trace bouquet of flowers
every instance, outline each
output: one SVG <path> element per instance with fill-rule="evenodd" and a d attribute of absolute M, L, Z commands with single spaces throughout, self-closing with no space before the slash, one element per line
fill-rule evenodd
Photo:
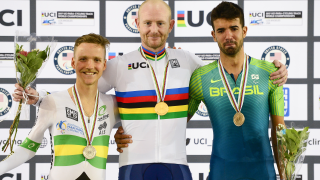
<path fill-rule="evenodd" d="M 56 41 L 51 37 L 37 37 L 35 33 L 34 33 L 29 36 L 19 36 L 19 32 L 16 32 L 15 41 L 14 58 L 14 62 L 16 71 L 16 75 L 17 81 L 22 88 L 25 89 L 33 83 L 40 73 L 43 68 L 45 63 L 49 58 L 50 54 L 56 45 Z M 9 131 L 9 136 L 5 144 L 1 149 L 5 152 L 9 145 L 12 153 L 13 143 L 16 137 L 18 125 L 20 120 L 21 109 L 24 104 L 23 102 L 28 102 L 28 95 L 25 93 L 23 93 L 24 101 L 20 100 L 16 114 L 12 124 Z M 35 46 L 37 41 L 44 42 L 48 44 L 44 50 L 34 49 L 28 52 L 23 49 L 23 45 L 19 45 L 19 43 L 30 43 L 30 47 Z M 12 140 L 13 133 L 14 136 Z"/>
<path fill-rule="evenodd" d="M 307 145 L 307 141 L 309 136 L 309 132 L 308 131 L 309 127 L 306 127 L 302 130 L 296 130 L 292 125 L 292 128 L 285 128 L 285 126 L 281 124 L 280 123 L 277 127 L 277 133 L 276 131 L 277 141 L 278 154 L 280 165 L 280 170 L 279 174 L 281 173 L 282 177 L 288 180 L 295 180 L 296 176 L 300 169 L 303 163 L 305 155 Z"/>

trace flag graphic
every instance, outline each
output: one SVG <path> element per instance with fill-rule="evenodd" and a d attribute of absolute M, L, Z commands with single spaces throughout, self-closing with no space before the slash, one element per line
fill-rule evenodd
<path fill-rule="evenodd" d="M 128 70 L 132 70 L 132 65 L 130 64 L 128 64 Z"/>
<path fill-rule="evenodd" d="M 134 12 L 131 12 L 132 17 L 131 15 L 132 19 L 137 19 L 138 18 L 138 14 L 135 10 Z"/>
<path fill-rule="evenodd" d="M 281 52 L 276 52 L 274 53 L 270 53 L 270 60 L 281 60 L 282 54 Z"/>
<path fill-rule="evenodd" d="M 3 102 L 4 100 L 4 94 L 0 94 L 0 102 Z"/>
<path fill-rule="evenodd" d="M 109 59 L 109 60 L 115 58 L 116 57 L 116 53 L 114 52 L 110 52 L 108 53 Z"/>
<path fill-rule="evenodd" d="M 74 53 L 62 53 L 62 60 L 67 60 L 68 61 L 72 60 L 73 54 Z"/>
<path fill-rule="evenodd" d="M 185 23 L 185 19 L 183 18 L 185 18 L 184 13 L 184 11 L 177 11 L 177 27 L 187 27 Z"/>

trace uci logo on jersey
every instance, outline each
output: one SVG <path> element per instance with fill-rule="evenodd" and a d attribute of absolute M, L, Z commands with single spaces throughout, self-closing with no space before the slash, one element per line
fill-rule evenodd
<path fill-rule="evenodd" d="M 141 68 L 149 68 L 149 65 L 145 62 L 135 62 L 137 63 L 132 63 L 128 64 L 128 70 L 136 69 Z"/>

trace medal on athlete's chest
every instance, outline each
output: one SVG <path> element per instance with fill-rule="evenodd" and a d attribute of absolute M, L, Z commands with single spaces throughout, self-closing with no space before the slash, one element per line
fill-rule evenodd
<path fill-rule="evenodd" d="M 218 67 L 220 76 L 222 80 L 224 86 L 226 90 L 229 100 L 232 106 L 235 110 L 236 112 L 234 116 L 233 117 L 233 123 L 238 127 L 243 125 L 245 121 L 245 117 L 242 112 L 241 114 L 241 108 L 242 110 L 245 95 L 245 91 L 247 80 L 247 79 L 249 68 L 248 56 L 245 54 L 243 66 L 242 74 L 239 91 L 238 100 L 239 101 L 236 100 L 232 90 L 228 81 L 227 77 L 223 68 L 221 60 L 218 61 Z"/>
<path fill-rule="evenodd" d="M 96 155 L 96 150 L 92 145 L 93 136 L 95 128 L 97 117 L 97 112 L 99 101 L 99 91 L 97 90 L 95 105 L 94 114 L 94 118 L 91 130 L 92 131 L 88 132 L 88 127 L 84 118 L 84 113 L 81 102 L 80 97 L 77 91 L 76 86 L 75 84 L 72 89 L 75 101 L 75 103 L 78 109 L 79 115 L 80 113 L 80 118 L 82 121 L 83 126 L 85 131 L 85 136 L 87 141 L 87 145 L 83 150 L 83 154 L 86 159 L 93 159 Z"/>
<path fill-rule="evenodd" d="M 158 82 L 157 77 L 154 70 L 152 66 L 147 59 L 144 54 L 144 53 L 141 46 L 140 48 L 140 52 L 142 56 L 146 61 L 146 62 L 149 66 L 150 71 L 153 78 L 153 80 L 159 102 L 155 105 L 155 109 L 154 109 L 157 114 L 161 116 L 166 115 L 169 111 L 169 106 L 164 101 L 166 89 L 167 79 L 169 72 L 169 60 L 167 63 L 165 67 L 164 73 L 163 82 L 162 88 L 159 87 L 159 83 Z"/>

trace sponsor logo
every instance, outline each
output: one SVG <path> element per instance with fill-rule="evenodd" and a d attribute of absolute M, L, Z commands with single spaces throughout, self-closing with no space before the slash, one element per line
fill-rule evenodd
<path fill-rule="evenodd" d="M 221 81 L 223 79 L 217 80 L 215 80 L 211 79 L 211 83 L 215 83 Z"/>
<path fill-rule="evenodd" d="M 245 93 L 245 95 L 264 95 L 264 93 L 259 91 L 259 85 L 251 85 L 253 86 L 249 85 L 251 86 L 246 86 Z M 219 96 L 223 96 L 225 92 L 226 95 L 226 91 L 224 87 L 211 87 L 209 88 L 210 96 L 212 97 Z M 239 93 L 239 87 L 234 87 L 232 91 L 235 95 L 235 93 Z"/>
<path fill-rule="evenodd" d="M 41 174 L 41 180 L 48 180 L 48 175 L 45 175 Z"/>
<path fill-rule="evenodd" d="M 100 107 L 98 111 L 98 115 L 101 116 L 103 116 L 106 112 L 106 105 L 104 105 Z"/>
<path fill-rule="evenodd" d="M 67 125 L 67 130 L 70 131 L 81 134 L 81 135 L 85 135 L 84 134 L 82 127 L 80 127 L 76 125 L 69 123 Z"/>
<path fill-rule="evenodd" d="M 281 63 L 286 65 L 286 68 L 288 68 L 290 63 L 290 57 L 288 51 L 284 48 L 280 46 L 274 45 L 276 46 L 271 46 L 266 49 L 263 53 L 261 59 L 264 60 L 271 62 L 273 62 L 275 60 L 279 60 Z"/>
<path fill-rule="evenodd" d="M 12 178 L 16 175 L 10 173 L 6 173 L 1 175 L 0 176 L 0 180 L 5 180 L 8 178 L 6 177 Z M 16 176 L 16 180 L 22 180 L 22 178 L 20 177 L 22 177 L 21 173 L 17 173 Z"/>
<path fill-rule="evenodd" d="M 56 12 L 42 12 L 42 16 L 40 17 L 44 17 L 48 18 L 49 16 L 49 18 L 56 17 Z"/>
<path fill-rule="evenodd" d="M 107 124 L 105 121 L 102 125 L 101 123 L 98 128 L 100 132 L 99 131 L 99 135 L 101 135 L 105 134 L 106 129 L 107 125 Z"/>
<path fill-rule="evenodd" d="M 201 59 L 203 60 L 201 61 L 206 61 L 211 62 L 215 60 L 219 60 L 220 56 L 220 53 L 195 53 L 195 55 L 199 57 Z"/>
<path fill-rule="evenodd" d="M 14 58 L 14 54 L 12 53 L 0 53 L 0 60 L 13 60 Z"/>
<path fill-rule="evenodd" d="M 204 21 L 205 17 L 206 18 L 206 20 L 207 24 L 211 26 L 211 11 L 205 16 L 204 13 L 204 11 L 199 11 L 199 16 L 198 14 L 199 19 L 197 21 L 194 17 L 193 19 L 193 13 L 198 13 L 196 12 L 190 11 L 178 10 L 177 13 L 177 21 L 178 19 L 177 27 L 187 27 L 186 23 L 185 22 L 185 11 L 187 15 L 187 24 L 192 27 L 199 27 L 203 25 Z"/>
<path fill-rule="evenodd" d="M 186 141 L 186 146 L 189 145 L 190 141 L 190 138 L 187 138 Z"/>
<path fill-rule="evenodd" d="M 40 145 L 40 148 L 45 148 L 46 147 L 48 142 L 46 138 L 44 136 L 43 139 Z"/>
<path fill-rule="evenodd" d="M 65 134 L 65 129 L 66 131 L 67 125 L 64 123 L 67 121 L 61 121 L 56 124 L 56 129 L 59 131 L 61 131 L 61 134 Z"/>
<path fill-rule="evenodd" d="M 71 65 L 71 61 L 73 56 L 74 47 L 72 46 L 64 46 L 57 50 L 54 56 L 54 65 L 57 70 L 61 73 L 66 75 L 70 75 L 75 73 L 75 71 L 72 67 Z"/>
<path fill-rule="evenodd" d="M 12 106 L 12 98 L 9 92 L 5 89 L 0 87 L 0 117 L 6 115 L 10 110 Z"/>
<path fill-rule="evenodd" d="M 108 60 L 110 60 L 116 57 L 116 52 L 109 52 L 108 55 Z M 123 54 L 123 52 L 119 52 L 118 55 L 118 56 L 122 56 Z"/>
<path fill-rule="evenodd" d="M 42 25 L 52 25 L 56 24 L 56 21 L 53 19 L 45 19 L 43 20 L 42 21 Z"/>
<path fill-rule="evenodd" d="M 172 68 L 179 68 L 180 66 L 180 65 L 177 59 L 170 59 L 169 61 L 171 65 Z"/>
<path fill-rule="evenodd" d="M 128 70 L 136 69 L 141 68 L 149 68 L 149 65 L 145 62 L 135 62 L 137 63 L 132 63 L 128 64 Z"/>
<path fill-rule="evenodd" d="M 197 111 L 196 112 L 197 114 L 204 117 L 208 117 L 209 116 L 208 111 L 204 103 L 202 101 L 199 106 Z"/>
<path fill-rule="evenodd" d="M 132 32 L 133 33 L 139 33 L 138 29 L 137 28 L 137 24 L 136 26 L 135 19 L 139 18 L 138 17 L 138 10 L 140 6 L 141 5 L 135 4 L 137 5 L 133 5 L 127 8 L 124 13 L 123 17 L 123 21 L 124 25 L 128 31 Z"/>
<path fill-rule="evenodd" d="M 252 73 L 251 78 L 255 84 L 257 84 L 259 79 L 259 74 L 253 74 Z"/>
<path fill-rule="evenodd" d="M 195 145 L 202 145 L 213 146 L 209 144 L 208 143 L 208 139 L 206 138 L 193 138 L 194 141 L 193 142 Z M 188 146 L 192 141 L 191 138 L 187 138 L 186 141 L 186 145 Z"/>
<path fill-rule="evenodd" d="M 16 140 L 18 139 L 14 140 L 13 144 L 16 145 L 20 145 L 24 142 L 21 140 Z M 0 140 L 0 146 L 6 144 L 7 140 Z"/>
<path fill-rule="evenodd" d="M 288 117 L 290 114 L 290 99 L 289 101 L 290 96 L 290 92 L 289 88 L 285 87 L 283 87 L 284 97 L 284 117 Z"/>
<path fill-rule="evenodd" d="M 74 110 L 67 107 L 66 108 L 66 117 L 72 119 L 76 121 L 78 121 L 78 112 Z"/>
<path fill-rule="evenodd" d="M 103 115 L 103 116 L 98 118 L 98 121 L 102 121 L 108 118 L 109 116 L 109 114 L 105 115 Z"/>
<path fill-rule="evenodd" d="M 263 20 L 261 19 L 252 19 L 254 20 L 250 20 L 250 25 L 262 25 L 263 24 Z"/>
<path fill-rule="evenodd" d="M 260 18 L 264 17 L 264 12 L 249 12 L 249 17 L 252 18 Z"/>
<path fill-rule="evenodd" d="M 0 24 L 4 26 L 14 26 L 14 25 L 18 26 L 22 26 L 22 10 L 17 10 L 16 12 L 13 10 L 9 9 L 5 9 L 5 10 L 0 11 Z M 11 16 L 7 14 L 16 15 L 16 19 L 17 20 L 16 22 L 12 21 L 6 21 L 4 20 L 4 16 Z M 11 19 L 15 19 L 15 18 L 9 18 Z"/>
<path fill-rule="evenodd" d="M 316 139 L 317 138 L 313 138 L 308 140 L 308 145 L 320 145 L 320 140 Z"/>

